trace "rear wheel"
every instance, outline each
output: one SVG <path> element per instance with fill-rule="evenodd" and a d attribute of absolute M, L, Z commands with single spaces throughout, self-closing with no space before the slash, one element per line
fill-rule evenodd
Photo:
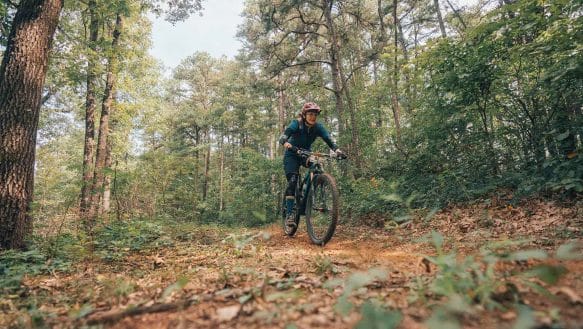
<path fill-rule="evenodd" d="M 315 244 L 323 246 L 331 239 L 335 231 L 339 215 L 339 193 L 334 178 L 328 174 L 320 174 L 314 180 L 307 199 L 306 208 L 306 218 L 307 230 L 311 240 Z"/>

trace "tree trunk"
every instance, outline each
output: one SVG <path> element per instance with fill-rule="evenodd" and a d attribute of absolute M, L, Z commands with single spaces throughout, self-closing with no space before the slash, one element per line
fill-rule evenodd
<path fill-rule="evenodd" d="M 399 37 L 398 28 L 399 23 L 398 21 L 397 10 L 398 0 L 393 0 L 393 9 L 394 37 L 394 44 L 393 42 L 394 50 L 394 59 L 392 86 L 392 108 L 395 124 L 396 133 L 397 137 L 397 147 L 400 148 L 401 144 L 401 137 L 400 114 L 400 108 L 398 100 L 398 84 L 399 76 L 398 53 L 398 41 Z"/>
<path fill-rule="evenodd" d="M 359 137 L 359 129 L 358 124 L 356 120 L 356 114 L 355 107 L 350 94 L 348 86 L 348 81 L 344 81 L 344 75 L 341 70 L 340 72 L 343 79 L 343 88 L 347 100 L 350 117 L 351 131 L 351 136 L 352 140 L 351 145 L 351 151 L 350 153 L 354 160 L 356 168 L 360 171 L 362 168 L 362 160 L 360 156 Z"/>
<path fill-rule="evenodd" d="M 437 17 L 440 29 L 441 34 L 443 38 L 446 38 L 447 36 L 444 23 L 439 5 L 439 0 L 433 0 Z"/>
<path fill-rule="evenodd" d="M 222 137 L 221 136 L 220 157 L 220 173 L 219 194 L 219 212 L 222 212 L 224 209 L 224 191 L 223 193 L 224 185 L 224 153 Z"/>
<path fill-rule="evenodd" d="M 377 12 L 379 20 L 379 27 L 381 35 L 380 40 L 381 47 L 383 48 L 386 46 L 388 38 L 386 30 L 386 26 L 384 21 L 384 17 L 385 15 L 382 6 L 382 0 L 377 0 Z"/>
<path fill-rule="evenodd" d="M 102 200 L 100 215 L 109 213 L 111 205 L 111 184 L 112 178 L 110 173 L 106 173 L 104 179 L 104 184 Z M 107 142 L 106 151 L 106 155 L 105 168 L 112 168 L 112 149 L 113 143 L 112 138 L 108 138 Z"/>
<path fill-rule="evenodd" d="M 47 70 L 47 65 L 50 48 L 63 4 L 63 0 L 21 0 L 13 21 L 11 31 L 0 69 L 0 248 L 23 248 L 28 235 L 32 232 L 31 204 L 33 197 L 34 169 L 36 137 L 38 125 L 42 90 Z"/>
<path fill-rule="evenodd" d="M 207 139 L 208 147 L 207 145 L 206 150 L 204 158 L 204 178 L 202 194 L 202 200 L 205 201 L 207 197 L 208 189 L 209 178 L 210 162 L 211 153 L 210 138 L 210 133 L 207 131 L 206 135 Z"/>
<path fill-rule="evenodd" d="M 109 58 L 105 90 L 103 99 L 96 156 L 94 170 L 94 175 L 91 193 L 91 200 L 89 216 L 90 221 L 87 228 L 91 230 L 94 225 L 101 204 L 100 199 L 103 190 L 105 174 L 108 138 L 109 136 L 109 119 L 113 106 L 114 94 L 118 61 L 117 55 L 118 51 L 118 45 L 123 25 L 123 19 L 121 14 L 117 14 L 115 27 L 113 32 L 112 49 L 111 55 Z"/>
<path fill-rule="evenodd" d="M 342 95 L 342 78 L 340 74 L 339 46 L 332 15 L 332 11 L 333 1 L 329 0 L 322 0 L 322 4 L 327 26 L 330 44 L 330 57 L 332 78 L 334 94 L 336 103 L 336 107 L 339 125 L 339 135 L 343 136 L 345 125 L 343 120 L 344 106 Z"/>
<path fill-rule="evenodd" d="M 478 101 L 478 110 L 480 114 L 482 121 L 482 125 L 488 146 L 488 150 L 487 152 L 491 165 L 492 174 L 497 176 L 498 170 L 498 163 L 496 154 L 494 146 L 494 142 L 492 134 L 493 134 L 493 128 L 491 132 L 488 127 L 488 115 L 485 102 L 484 100 L 484 104 L 480 104 Z M 489 119 L 492 120 L 492 118 Z"/>
<path fill-rule="evenodd" d="M 385 15 L 382 6 L 382 0 L 377 0 L 377 11 L 379 22 L 380 37 L 378 41 L 378 47 L 380 52 L 384 52 L 385 46 L 386 48 L 388 38 L 384 18 Z M 377 106 L 376 120 L 375 120 L 377 128 L 381 128 L 383 124 L 383 114 L 381 109 L 384 104 L 383 103 L 384 98 L 380 92 L 377 92 L 376 102 Z M 379 59 L 377 58 L 373 63 L 373 80 L 374 86 L 378 87 L 379 85 L 378 73 L 379 67 Z M 371 39 L 371 43 L 373 43 Z"/>
<path fill-rule="evenodd" d="M 199 193 L 198 195 L 199 190 L 198 190 L 200 166 L 200 151 L 199 149 L 201 136 L 200 138 L 200 128 L 197 126 L 195 126 L 195 133 L 194 140 L 195 144 L 194 157 L 194 171 L 192 185 L 193 183 L 192 196 L 192 204 L 197 204 Z"/>
<path fill-rule="evenodd" d="M 285 116 L 285 93 L 283 89 L 283 84 L 280 80 L 279 84 L 280 89 L 278 91 L 278 122 L 277 129 L 280 135 L 283 133 L 286 127 Z M 276 139 L 275 151 L 278 152 L 280 147 L 279 142 L 278 144 Z"/>
<path fill-rule="evenodd" d="M 269 135 L 269 159 L 271 160 L 275 160 L 276 152 L 276 144 L 277 146 L 276 137 L 276 132 L 271 132 Z"/>
<path fill-rule="evenodd" d="M 80 212 L 82 220 L 87 221 L 87 214 L 90 201 L 90 193 L 93 177 L 93 168 L 95 148 L 95 117 L 96 101 L 97 57 L 97 46 L 99 25 L 99 21 L 96 12 L 96 0 L 90 0 L 88 4 L 90 19 L 89 33 L 90 33 L 88 42 L 89 48 L 86 88 L 85 121 L 85 135 L 84 146 L 83 169 L 83 178 L 80 205 Z"/>

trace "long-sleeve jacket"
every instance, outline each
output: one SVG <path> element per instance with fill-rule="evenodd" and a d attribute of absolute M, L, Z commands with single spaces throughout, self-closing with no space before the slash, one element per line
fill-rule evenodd
<path fill-rule="evenodd" d="M 313 143 L 317 137 L 321 137 L 332 150 L 336 150 L 337 146 L 330 136 L 329 132 L 324 127 L 321 123 L 317 122 L 312 126 L 310 127 L 300 120 L 294 119 L 285 130 L 279 141 L 282 146 L 285 142 L 289 142 L 292 145 L 297 147 L 310 150 Z"/>

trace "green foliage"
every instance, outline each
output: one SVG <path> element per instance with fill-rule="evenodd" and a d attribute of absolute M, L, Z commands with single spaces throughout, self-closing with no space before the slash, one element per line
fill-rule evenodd
<path fill-rule="evenodd" d="M 400 199 L 390 198 L 386 196 L 394 196 L 397 188 L 397 183 L 391 183 L 382 178 L 371 177 L 370 179 L 362 178 L 348 182 L 344 180 L 340 181 L 343 190 L 349 193 L 342 193 L 343 201 L 347 207 L 357 214 L 366 214 L 372 212 L 384 213 L 391 212 L 401 208 L 402 204 Z"/>
<path fill-rule="evenodd" d="M 163 9 L 159 0 L 140 2 L 123 1 L 99 3 L 98 13 L 107 27 L 118 9 L 126 15 L 115 108 L 112 114 L 112 167 L 105 172 L 116 177 L 112 189 L 113 207 L 109 215 L 118 219 L 157 218 L 187 222 L 258 226 L 276 222 L 284 178 L 276 142 L 283 126 L 296 116 L 300 105 L 308 99 L 318 102 L 325 110 L 319 120 L 329 128 L 343 150 L 356 155 L 339 168 L 330 167 L 340 186 L 343 211 L 355 216 L 389 212 L 396 222 L 406 221 L 412 208 L 436 209 L 452 203 L 472 201 L 506 187 L 516 191 L 515 198 L 536 194 L 573 198 L 583 194 L 583 117 L 580 112 L 583 95 L 581 36 L 581 1 L 561 0 L 543 4 L 536 0 L 515 1 L 486 13 L 459 10 L 466 23 L 455 26 L 448 38 L 408 40 L 409 36 L 435 27 L 430 10 L 400 2 L 397 9 L 408 26 L 401 26 L 403 39 L 396 50 L 378 27 L 378 15 L 368 2 L 335 3 L 332 18 L 341 40 L 336 58 L 344 74 L 342 86 L 335 86 L 329 66 L 331 35 L 310 29 L 325 23 L 321 7 L 305 3 L 301 20 L 294 14 L 298 1 L 283 1 L 277 6 L 265 0 L 246 3 L 239 35 L 247 44 L 236 59 L 217 58 L 200 51 L 184 59 L 165 80 L 157 63 L 146 54 L 151 30 L 144 9 L 167 15 L 175 22 L 201 9 L 199 0 L 178 1 Z M 52 60 L 47 78 L 46 99 L 41 115 L 35 184 L 35 215 L 42 228 L 50 228 L 53 218 L 64 216 L 77 202 L 80 187 L 86 74 L 87 58 L 97 57 L 99 75 L 104 72 L 103 60 L 111 51 L 109 35 L 103 34 L 99 42 L 100 54 L 90 54 L 86 41 L 86 5 L 65 7 L 55 42 L 56 49 L 68 49 Z M 105 259 L 121 259 L 127 252 L 156 241 L 156 232 L 118 234 L 113 227 L 102 229 L 97 249 Z M 56 235 L 49 253 L 56 255 L 71 253 L 83 257 L 84 248 L 71 237 Z M 392 94 L 396 95 L 401 109 L 399 139 L 393 116 Z M 0 8 L 4 26 L 13 12 L 3 3 Z M 339 87 L 340 99 L 328 91 Z M 359 141 L 358 150 L 352 149 L 355 136 Z"/>
<path fill-rule="evenodd" d="M 36 241 L 37 244 L 40 249 L 47 253 L 49 258 L 66 259 L 70 261 L 77 261 L 81 260 L 87 256 L 88 252 L 85 246 L 85 236 L 76 236 L 71 233 L 63 233 L 48 237 L 43 241 Z"/>
<path fill-rule="evenodd" d="M 165 299 L 175 292 L 180 290 L 184 288 L 187 284 L 189 281 L 186 277 L 182 277 L 179 279 L 174 283 L 169 286 L 164 290 L 162 294 L 161 299 Z"/>
<path fill-rule="evenodd" d="M 0 49 L 4 49 L 5 46 L 6 48 L 9 32 L 10 34 L 11 23 L 14 15 L 15 9 L 11 3 L 4 1 L 0 3 Z M 0 53 L 0 60 L 2 57 Z"/>
<path fill-rule="evenodd" d="M 457 316 L 464 313 L 472 312 L 472 305 L 479 304 L 489 309 L 504 309 L 508 306 L 512 307 L 521 301 L 521 297 L 516 287 L 518 283 L 531 288 L 535 292 L 547 297 L 552 296 L 545 287 L 530 279 L 535 278 L 548 285 L 554 284 L 567 272 L 566 268 L 560 265 L 537 264 L 529 268 L 518 271 L 499 265 L 505 262 L 545 260 L 549 256 L 546 252 L 537 249 L 513 251 L 509 249 L 524 242 L 502 241 L 482 248 L 479 257 L 469 256 L 460 259 L 455 251 L 447 253 L 443 250 L 444 240 L 443 235 L 432 231 L 431 238 L 437 252 L 436 256 L 425 256 L 426 259 L 437 267 L 437 275 L 427 284 L 422 280 L 417 281 L 419 286 L 413 296 L 413 300 L 425 299 L 426 291 L 430 291 L 437 298 L 443 297 L 447 298 L 445 305 L 437 309 L 428 321 L 430 328 L 460 327 Z M 576 247 L 572 243 L 559 248 L 556 254 L 557 259 L 563 257 L 569 258 L 575 254 L 571 251 Z"/>
<path fill-rule="evenodd" d="M 317 274 L 319 275 L 332 274 L 337 274 L 338 270 L 335 266 L 331 258 L 327 256 L 323 255 L 317 255 L 313 261 L 313 265 Z"/>
<path fill-rule="evenodd" d="M 255 151 L 250 149 L 243 149 L 236 157 L 234 166 L 236 169 L 231 172 L 231 182 L 225 196 L 228 201 L 224 212 L 218 215 L 223 223 L 247 226 L 257 226 L 266 224 L 272 222 L 276 219 L 277 208 L 279 204 L 277 196 L 280 192 L 278 183 L 281 178 L 273 175 L 280 170 L 280 160 L 272 161 Z"/>
<path fill-rule="evenodd" d="M 164 241 L 159 239 L 163 233 L 161 223 L 148 221 L 134 220 L 132 221 L 116 221 L 104 226 L 96 231 L 94 243 L 95 245 L 95 253 L 105 260 L 113 262 L 122 261 L 131 252 L 141 251 L 147 248 L 153 248 L 157 247 L 156 243 L 161 243 Z"/>
<path fill-rule="evenodd" d="M 387 270 L 383 268 L 372 268 L 365 272 L 356 272 L 352 274 L 345 279 L 334 279 L 327 281 L 324 285 L 324 287 L 330 290 L 338 286 L 344 287 L 342 295 L 338 299 L 334 307 L 336 312 L 344 316 L 348 315 L 353 310 L 354 306 L 352 302 L 349 299 L 354 292 L 376 281 L 385 281 L 388 274 Z"/>
<path fill-rule="evenodd" d="M 382 307 L 371 302 L 366 302 L 361 308 L 360 312 L 363 318 L 356 324 L 355 328 L 360 329 L 366 329 L 370 328 L 375 329 L 390 329 L 397 328 L 401 321 L 402 317 L 401 313 L 397 311 L 385 311 Z"/>
<path fill-rule="evenodd" d="M 418 95 L 418 107 L 407 117 L 411 126 L 403 131 L 403 151 L 389 153 L 381 167 L 380 174 L 386 181 L 399 181 L 397 195 L 417 194 L 416 206 L 430 207 L 474 200 L 501 187 L 508 187 L 518 190 L 517 197 L 539 193 L 573 196 L 580 193 L 582 172 L 580 135 L 583 119 L 578 110 L 583 99 L 581 73 L 581 52 L 575 40 L 580 37 L 581 20 L 573 19 L 574 13 L 581 10 L 581 2 L 567 0 L 547 6 L 533 0 L 519 1 L 495 11 L 481 24 L 470 29 L 464 38 L 449 38 L 429 43 L 420 57 L 412 62 L 424 77 L 417 88 L 425 90 Z"/>
<path fill-rule="evenodd" d="M 7 250 L 0 253 L 0 291 L 4 293 L 11 293 L 20 289 L 22 280 L 25 275 L 32 276 L 42 274 L 47 274 L 62 271 L 68 271 L 71 265 L 68 261 L 58 258 L 49 258 L 37 249 L 32 249 L 28 251 Z"/>
<path fill-rule="evenodd" d="M 563 192 L 568 194 L 583 193 L 583 158 L 580 154 L 571 159 L 548 161 L 543 164 L 547 172 L 550 172 L 545 179 L 544 187 L 552 191 L 558 192 Z"/>
<path fill-rule="evenodd" d="M 536 326 L 536 322 L 535 318 L 534 313 L 528 306 L 522 305 L 518 307 L 519 311 L 518 317 L 513 327 L 513 329 L 528 329 L 533 328 Z"/>
<path fill-rule="evenodd" d="M 242 257 L 246 255 L 250 255 L 247 253 L 250 252 L 250 254 L 254 254 L 256 250 L 256 246 L 252 243 L 257 239 L 268 240 L 270 239 L 270 234 L 265 232 L 260 232 L 256 234 L 247 233 L 237 234 L 233 233 L 228 235 L 222 242 L 222 243 L 230 245 L 233 249 L 236 256 L 238 257 Z"/>

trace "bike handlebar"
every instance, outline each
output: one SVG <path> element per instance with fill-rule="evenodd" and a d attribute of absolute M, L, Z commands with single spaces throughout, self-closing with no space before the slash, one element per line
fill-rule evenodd
<path fill-rule="evenodd" d="M 333 155 L 317 152 L 313 152 L 309 150 L 296 147 L 297 146 L 293 146 L 289 149 L 294 153 L 295 153 L 299 156 L 309 157 L 309 156 L 313 155 L 319 157 L 324 157 L 332 159 L 342 160 L 347 159 L 347 154 Z"/>

